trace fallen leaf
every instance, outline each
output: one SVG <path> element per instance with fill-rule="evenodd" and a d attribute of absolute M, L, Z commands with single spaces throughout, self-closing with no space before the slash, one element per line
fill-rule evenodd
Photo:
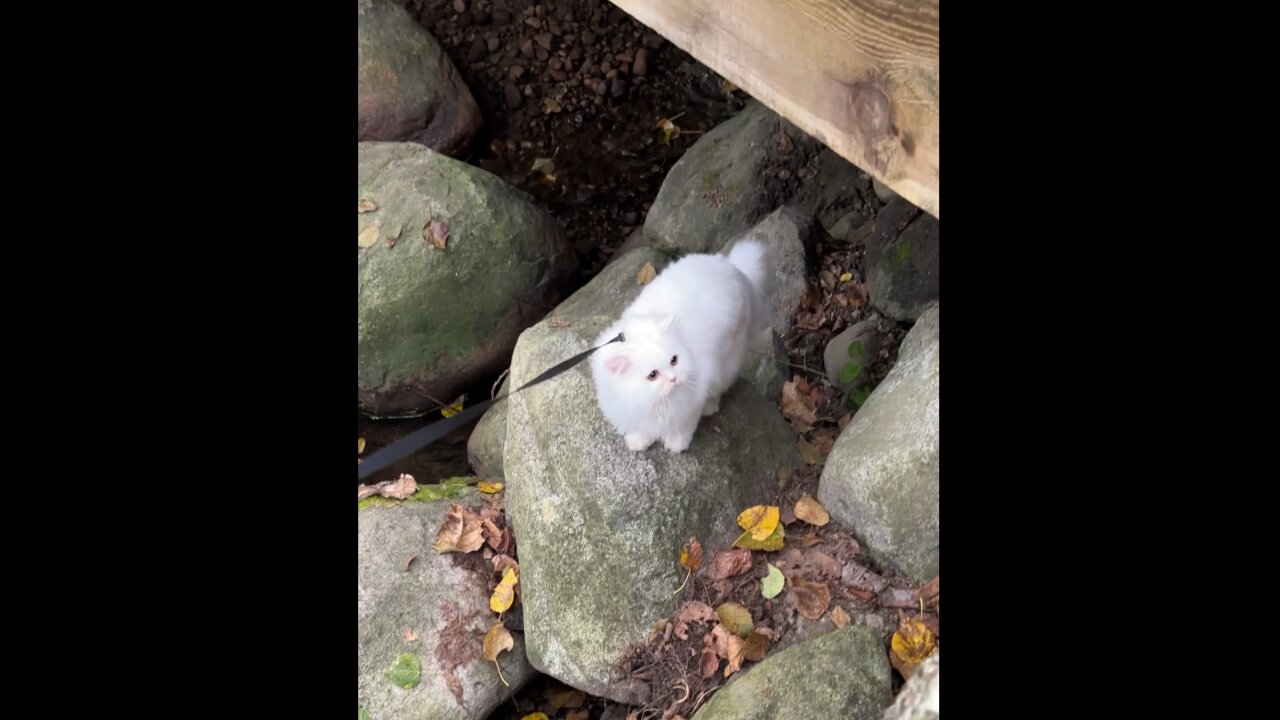
<path fill-rule="evenodd" d="M 827 524 L 830 519 L 828 514 L 822 505 L 805 492 L 796 504 L 795 509 L 795 514 L 797 518 L 816 526 L 823 526 Z"/>
<path fill-rule="evenodd" d="M 675 125 L 673 121 L 683 115 L 683 112 L 671 118 L 662 118 L 658 120 L 656 126 L 660 131 L 659 143 L 665 145 L 669 145 L 671 140 L 679 136 L 681 131 L 679 127 Z"/>
<path fill-rule="evenodd" d="M 497 549 L 502 545 L 503 534 L 495 524 L 486 518 L 482 520 L 482 526 L 486 541 L 492 548 Z"/>
<path fill-rule="evenodd" d="M 374 486 L 370 486 L 362 483 L 358 485 L 358 499 L 362 500 L 373 495 L 377 494 L 377 490 Z"/>
<path fill-rule="evenodd" d="M 694 535 L 689 540 L 682 548 L 680 558 L 680 565 L 688 570 L 692 572 L 696 571 L 700 568 L 703 557 L 703 552 L 700 544 Z"/>
<path fill-rule="evenodd" d="M 770 537 L 778 526 L 780 515 L 778 506 L 770 506 L 758 505 L 745 510 L 738 516 L 737 521 L 740 527 L 748 531 L 754 540 L 764 540 Z"/>
<path fill-rule="evenodd" d="M 510 557 L 504 554 L 498 554 L 491 559 L 494 566 L 494 572 L 503 573 L 509 568 L 514 568 L 518 576 L 519 570 L 518 563 Z"/>
<path fill-rule="evenodd" d="M 842 576 L 842 564 L 830 555 L 817 548 L 808 548 L 803 555 L 803 562 L 808 571 L 804 574 L 811 579 L 816 579 L 820 577 L 824 579 L 834 579 Z"/>
<path fill-rule="evenodd" d="M 387 677 L 397 686 L 406 689 L 412 689 L 417 686 L 420 680 L 421 670 L 419 658 L 411 653 L 403 653 L 393 662 L 386 672 Z"/>
<path fill-rule="evenodd" d="M 416 642 L 420 639 L 418 635 L 410 628 L 407 627 L 403 629 L 403 635 L 406 642 Z"/>
<path fill-rule="evenodd" d="M 418 556 L 416 554 L 409 557 L 406 561 L 401 571 L 407 571 L 414 560 L 416 560 Z"/>
<path fill-rule="evenodd" d="M 724 677 L 728 677 L 741 668 L 743 639 L 731 633 L 720 624 L 713 628 L 712 633 L 715 640 L 716 653 L 728 661 L 724 671 Z"/>
<path fill-rule="evenodd" d="M 791 591 L 795 598 L 796 605 L 801 615 L 810 620 L 818 620 L 826 611 L 830 602 L 830 591 L 824 583 L 816 583 L 798 579 L 793 579 L 791 586 Z"/>
<path fill-rule="evenodd" d="M 543 105 L 544 113 L 549 114 L 562 112 L 562 106 L 553 98 L 544 98 Z"/>
<path fill-rule="evenodd" d="M 729 93 L 735 92 L 739 89 L 737 85 L 730 81 L 726 79 L 722 79 L 720 82 L 722 89 Z"/>
<path fill-rule="evenodd" d="M 839 430 L 843 431 L 853 417 L 853 413 L 849 412 L 842 416 L 838 422 L 838 426 Z"/>
<path fill-rule="evenodd" d="M 781 406 L 781 411 L 784 417 L 788 419 L 796 432 L 806 432 L 812 429 L 817 420 L 814 401 L 807 394 L 801 391 L 803 380 L 798 378 L 785 382 L 783 388 Z"/>
<path fill-rule="evenodd" d="M 683 640 L 688 638 L 688 624 L 697 621 L 709 623 L 717 619 L 716 613 L 710 606 L 698 601 L 685 601 L 673 619 L 673 631 L 676 636 Z"/>
<path fill-rule="evenodd" d="M 376 204 L 371 200 L 367 199 L 360 199 L 358 202 L 358 214 L 362 214 L 376 210 L 377 208 Z"/>
<path fill-rule="evenodd" d="M 652 263 L 653 262 L 646 262 L 637 275 L 637 284 L 642 286 L 647 284 L 653 280 L 656 276 L 656 271 Z"/>
<path fill-rule="evenodd" d="M 385 497 L 402 500 L 412 496 L 417 490 L 417 484 L 413 476 L 406 474 L 401 474 L 397 480 L 393 481 L 382 488 L 381 493 Z"/>
<path fill-rule="evenodd" d="M 504 572 L 502 579 L 490 598 L 490 610 L 501 614 L 511 607 L 514 600 L 514 588 L 518 581 L 518 577 L 515 568 L 507 568 Z"/>
<path fill-rule="evenodd" d="M 361 436 L 358 440 L 358 454 L 362 454 L 366 446 L 366 440 Z"/>
<path fill-rule="evenodd" d="M 451 417 L 463 410 L 463 403 L 465 399 L 465 395 L 459 397 L 452 403 L 442 408 L 440 413 L 446 418 Z"/>
<path fill-rule="evenodd" d="M 586 702 L 586 695 L 583 691 L 571 688 L 551 691 L 549 695 L 549 702 L 553 711 L 558 711 L 563 708 L 575 709 L 580 707 Z"/>
<path fill-rule="evenodd" d="M 359 707 L 358 720 L 372 720 L 372 718 L 366 710 L 363 707 Z"/>
<path fill-rule="evenodd" d="M 932 654 L 935 648 L 935 642 L 933 634 L 925 624 L 914 618 L 908 618 L 901 623 L 891 638 L 891 660 L 896 659 L 907 669 L 898 668 L 904 677 L 909 677 L 912 670 Z"/>
<path fill-rule="evenodd" d="M 768 570 L 768 574 L 762 581 L 762 595 L 767 599 L 771 599 L 777 596 L 783 589 L 785 582 L 785 578 L 781 571 L 771 563 L 767 563 Z"/>
<path fill-rule="evenodd" d="M 844 628 L 850 623 L 851 618 L 841 606 L 837 605 L 831 609 L 830 616 L 833 623 L 838 628 Z"/>
<path fill-rule="evenodd" d="M 846 272 L 839 276 L 840 282 L 849 282 L 852 278 L 852 273 Z"/>
<path fill-rule="evenodd" d="M 531 171 L 536 172 L 540 172 L 545 174 L 552 175 L 555 173 L 555 166 L 552 158 L 536 158 L 531 167 Z"/>
<path fill-rule="evenodd" d="M 491 494 L 499 492 L 504 488 L 504 483 L 492 483 L 482 480 L 477 483 L 477 488 L 481 493 Z"/>
<path fill-rule="evenodd" d="M 768 538 L 761 540 L 757 540 L 745 533 L 734 543 L 734 547 L 752 550 L 760 550 L 772 552 L 783 548 L 785 535 L 782 524 L 779 524 Z"/>
<path fill-rule="evenodd" d="M 823 464 L 823 457 L 817 448 L 801 437 L 798 442 L 798 450 L 801 457 L 807 464 Z"/>
<path fill-rule="evenodd" d="M 935 576 L 934 578 L 920 588 L 916 590 L 915 595 L 919 599 L 923 599 L 927 601 L 931 600 L 939 594 L 939 577 Z"/>
<path fill-rule="evenodd" d="M 735 602 L 728 602 L 719 606 L 715 611 L 720 622 L 730 631 L 742 638 L 746 638 L 752 631 L 754 623 L 749 610 L 744 606 Z"/>
<path fill-rule="evenodd" d="M 480 518 L 458 504 L 451 504 L 444 523 L 437 535 L 435 543 L 431 546 L 439 553 L 452 552 L 472 552 L 480 548 L 484 543 L 483 530 Z"/>
<path fill-rule="evenodd" d="M 448 230 L 447 226 L 444 222 L 437 219 L 433 219 L 423 226 L 422 235 L 425 241 L 441 250 L 447 250 Z"/>
<path fill-rule="evenodd" d="M 817 431 L 813 435 L 813 443 L 823 458 L 828 457 L 834 446 L 834 437 L 829 429 L 825 429 Z"/>
<path fill-rule="evenodd" d="M 714 650 L 710 648 L 704 648 L 701 652 L 699 660 L 700 671 L 702 678 L 707 679 L 713 676 L 718 671 L 720 659 Z"/>
<path fill-rule="evenodd" d="M 376 243 L 380 234 L 380 228 L 376 225 L 372 225 L 359 233 L 358 240 L 358 248 L 368 248 Z"/>
<path fill-rule="evenodd" d="M 768 649 L 768 640 L 765 636 L 758 632 L 752 631 L 744 641 L 742 648 L 742 655 L 744 659 L 757 662 L 763 659 Z"/>
<path fill-rule="evenodd" d="M 740 574 L 750 569 L 752 562 L 750 551 L 745 549 L 719 551 L 715 554 L 705 576 L 711 580 L 717 580 L 726 579 Z"/>
<path fill-rule="evenodd" d="M 521 720 L 548 720 L 548 716 L 544 713 L 540 712 L 535 712 L 522 717 Z"/>
<path fill-rule="evenodd" d="M 581 708 L 567 713 L 564 720 L 589 720 L 589 714 L 590 712 L 588 708 Z M 675 718 L 671 719 L 675 720 Z"/>

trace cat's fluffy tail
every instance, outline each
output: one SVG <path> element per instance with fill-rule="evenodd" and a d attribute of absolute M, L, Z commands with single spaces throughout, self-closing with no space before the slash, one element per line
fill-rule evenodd
<path fill-rule="evenodd" d="M 766 313 L 768 305 L 769 275 L 766 261 L 767 247 L 758 240 L 746 239 L 737 243 L 731 248 L 727 258 L 730 263 L 746 276 L 756 293 L 751 331 L 753 335 L 763 330 L 769 323 Z"/>

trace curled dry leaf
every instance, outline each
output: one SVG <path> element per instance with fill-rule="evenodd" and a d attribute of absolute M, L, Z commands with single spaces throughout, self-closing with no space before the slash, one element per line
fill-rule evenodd
<path fill-rule="evenodd" d="M 504 554 L 494 555 L 492 561 L 494 568 L 494 572 L 503 573 L 509 568 L 515 569 L 518 577 L 519 569 L 517 561 L 510 557 Z"/>
<path fill-rule="evenodd" d="M 373 201 L 368 199 L 360 199 L 358 202 L 358 214 L 362 214 L 374 211 L 378 208 Z"/>
<path fill-rule="evenodd" d="M 890 659 L 898 661 L 894 666 L 906 677 L 910 677 L 910 672 L 933 653 L 936 646 L 933 634 L 925 624 L 914 618 L 909 618 L 902 622 L 891 638 L 891 648 Z"/>
<path fill-rule="evenodd" d="M 358 499 L 362 500 L 373 495 L 378 494 L 378 491 L 375 486 L 371 486 L 361 483 L 363 484 L 358 485 Z"/>
<path fill-rule="evenodd" d="M 727 602 L 716 608 L 716 615 L 721 623 L 730 631 L 741 638 L 746 638 L 753 630 L 754 622 L 748 609 L 744 606 L 735 602 Z"/>
<path fill-rule="evenodd" d="M 504 572 L 502 579 L 494 591 L 490 599 L 490 610 L 501 614 L 511 607 L 514 600 L 514 589 L 519 580 L 515 568 L 507 568 Z"/>
<path fill-rule="evenodd" d="M 453 552 L 469 553 L 479 549 L 484 544 L 483 529 L 480 518 L 461 505 L 451 504 L 444 523 L 432 546 L 438 553 Z"/>
<path fill-rule="evenodd" d="M 700 673 L 703 679 L 708 679 L 714 675 L 719 668 L 720 659 L 714 650 L 708 647 L 702 649 L 699 660 Z"/>
<path fill-rule="evenodd" d="M 405 641 L 411 643 L 416 642 L 420 639 L 418 635 L 410 628 L 407 627 L 402 630 Z"/>
<path fill-rule="evenodd" d="M 840 605 L 835 605 L 830 612 L 830 616 L 833 623 L 838 628 L 844 628 L 850 623 L 851 619 L 845 610 Z"/>
<path fill-rule="evenodd" d="M 491 494 L 499 492 L 504 488 L 504 483 L 491 483 L 488 481 L 481 481 L 477 483 L 477 488 L 481 493 Z"/>
<path fill-rule="evenodd" d="M 707 578 L 711 580 L 718 580 L 730 578 L 745 572 L 751 568 L 752 560 L 750 551 L 745 549 L 734 549 L 716 552 L 706 574 Z"/>
<path fill-rule="evenodd" d="M 381 494 L 385 497 L 402 500 L 411 496 L 417 491 L 417 484 L 413 476 L 406 474 L 401 474 L 397 480 L 391 482 L 381 489 Z"/>
<path fill-rule="evenodd" d="M 535 712 L 522 717 L 521 720 L 549 720 L 547 714 L 540 712 Z"/>
<path fill-rule="evenodd" d="M 728 661 L 723 676 L 727 678 L 740 669 L 743 658 L 742 653 L 743 639 L 731 633 L 721 625 L 717 625 L 712 630 L 716 651 L 716 653 Z"/>
<path fill-rule="evenodd" d="M 359 233 L 358 238 L 358 248 L 367 248 L 375 244 L 379 238 L 380 232 L 380 227 L 376 225 L 372 225 Z"/>
<path fill-rule="evenodd" d="M 796 432 L 806 432 L 812 429 L 817 420 L 815 409 L 816 405 L 812 398 L 801 389 L 805 386 L 799 385 L 804 380 L 797 378 L 784 383 L 782 396 L 781 411 L 784 417 L 788 419 Z"/>
<path fill-rule="evenodd" d="M 656 271 L 652 263 L 653 262 L 646 262 L 637 275 L 637 284 L 642 286 L 647 284 L 653 280 L 656 276 Z"/>
<path fill-rule="evenodd" d="M 433 219 L 423 226 L 422 234 L 424 241 L 441 250 L 447 250 L 448 232 L 447 225 L 442 221 L 437 219 Z"/>
<path fill-rule="evenodd" d="M 691 536 L 689 540 L 682 548 L 680 558 L 680 565 L 690 571 L 695 572 L 700 568 L 703 557 L 703 552 L 700 544 L 695 536 Z"/>
<path fill-rule="evenodd" d="M 501 530 L 490 520 L 484 519 L 482 523 L 483 530 L 486 541 L 492 548 L 497 549 L 500 547 L 503 537 Z"/>
<path fill-rule="evenodd" d="M 770 537 L 779 524 L 780 516 L 780 509 L 776 506 L 768 506 L 759 505 L 746 509 L 736 518 L 739 526 L 748 531 L 754 540 L 764 540 Z"/>
<path fill-rule="evenodd" d="M 463 404 L 466 397 L 467 396 L 463 395 L 457 398 L 454 402 L 442 408 L 441 411 L 442 416 L 447 418 L 461 412 L 464 406 Z"/>
<path fill-rule="evenodd" d="M 744 659 L 756 662 L 762 660 L 767 652 L 769 643 L 767 638 L 762 634 L 753 630 L 745 639 L 742 648 L 742 654 Z"/>
<path fill-rule="evenodd" d="M 549 700 L 552 710 L 557 711 L 563 708 L 574 709 L 582 707 L 586 701 L 586 695 L 583 691 L 571 688 L 560 690 L 555 690 L 550 693 Z"/>
<path fill-rule="evenodd" d="M 698 601 L 685 601 L 673 618 L 673 632 L 680 639 L 688 639 L 688 623 L 698 621 L 710 623 L 717 619 L 717 614 L 710 606 Z"/>
<path fill-rule="evenodd" d="M 795 509 L 795 516 L 799 519 L 817 526 L 825 526 L 829 521 L 829 515 L 825 509 L 821 504 L 806 493 L 805 493 L 796 504 Z"/>
<path fill-rule="evenodd" d="M 409 557 L 406 561 L 401 571 L 407 571 L 413 562 L 418 557 L 416 554 Z"/>
<path fill-rule="evenodd" d="M 830 591 L 824 583 L 818 583 L 797 579 L 793 579 L 791 586 L 791 592 L 795 599 L 796 606 L 802 616 L 810 620 L 818 620 L 826 612 L 830 602 Z"/>

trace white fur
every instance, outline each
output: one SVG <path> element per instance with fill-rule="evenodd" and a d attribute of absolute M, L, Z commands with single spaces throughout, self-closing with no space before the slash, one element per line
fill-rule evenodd
<path fill-rule="evenodd" d="M 749 341 L 763 330 L 768 322 L 765 312 L 766 248 L 756 240 L 738 242 L 727 255 L 691 254 L 673 263 L 648 284 L 621 317 L 598 336 L 597 346 L 624 332 L 625 341 L 604 346 L 590 357 L 599 406 L 632 451 L 642 451 L 660 438 L 667 449 L 677 454 L 688 448 L 701 417 L 717 413 L 722 394 L 733 384 L 742 369 Z M 647 378 L 652 371 L 659 373 L 654 381 Z M 672 357 L 678 357 L 676 366 L 669 364 Z"/>

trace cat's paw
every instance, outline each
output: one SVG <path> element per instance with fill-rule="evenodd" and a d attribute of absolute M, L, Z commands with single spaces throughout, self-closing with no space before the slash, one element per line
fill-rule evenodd
<path fill-rule="evenodd" d="M 719 411 L 720 401 L 718 397 L 714 398 L 709 398 L 706 402 L 703 409 L 702 414 L 703 417 L 707 417 L 713 415 Z"/>
<path fill-rule="evenodd" d="M 639 433 L 627 433 L 624 435 L 627 448 L 633 451 L 642 451 L 648 448 L 654 442 L 655 438 L 650 436 Z"/>
<path fill-rule="evenodd" d="M 689 447 L 692 439 L 692 434 L 688 434 L 663 439 L 663 443 L 667 450 L 675 454 L 681 453 Z"/>

